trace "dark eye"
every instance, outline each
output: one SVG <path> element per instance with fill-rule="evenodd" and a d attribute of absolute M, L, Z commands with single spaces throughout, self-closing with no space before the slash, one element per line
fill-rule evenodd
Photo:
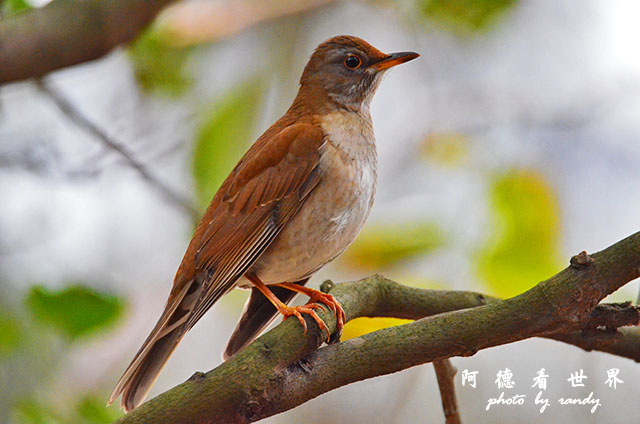
<path fill-rule="evenodd" d="M 350 55 L 346 57 L 344 62 L 345 66 L 351 69 L 357 69 L 361 64 L 361 60 L 358 56 L 354 55 Z"/>

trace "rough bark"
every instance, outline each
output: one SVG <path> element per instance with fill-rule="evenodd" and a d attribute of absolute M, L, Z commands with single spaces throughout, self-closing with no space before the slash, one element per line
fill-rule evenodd
<path fill-rule="evenodd" d="M 615 325 L 638 325 L 638 308 L 629 305 L 596 307 L 603 298 L 628 282 L 640 277 L 640 231 L 592 256 L 582 253 L 573 258 L 569 267 L 521 295 L 505 300 L 500 300 L 472 292 L 424 290 L 403 286 L 380 276 L 374 276 L 361 281 L 335 285 L 323 284 L 343 305 L 348 320 L 365 315 L 419 319 L 411 323 L 382 330 L 318 349 L 323 338 L 312 321 L 308 321 L 310 330 L 305 337 L 297 320 L 289 319 L 264 335 L 243 351 L 207 374 L 197 373 L 188 381 L 149 401 L 136 410 L 120 419 L 118 423 L 241 423 L 255 421 L 290 409 L 326 392 L 350 383 L 398 371 L 421 364 L 456 356 L 469 356 L 482 349 L 539 336 L 567 342 L 588 350 L 596 349 L 640 361 L 640 347 L 637 328 L 625 328 L 616 333 Z M 335 329 L 335 317 L 323 310 L 320 315 L 331 329 Z"/>

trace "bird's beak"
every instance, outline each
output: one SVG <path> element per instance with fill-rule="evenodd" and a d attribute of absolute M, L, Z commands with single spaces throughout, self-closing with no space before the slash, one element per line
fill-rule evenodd
<path fill-rule="evenodd" d="M 385 58 L 369 66 L 369 68 L 379 71 L 387 69 L 414 59 L 420 56 L 418 53 L 412 52 L 399 52 L 390 54 Z"/>

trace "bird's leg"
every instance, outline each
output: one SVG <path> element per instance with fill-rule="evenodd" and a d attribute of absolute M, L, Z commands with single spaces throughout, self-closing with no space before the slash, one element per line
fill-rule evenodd
<path fill-rule="evenodd" d="M 316 322 L 322 331 L 326 331 L 330 338 L 330 333 L 325 323 L 319 318 L 314 309 L 317 309 L 321 307 L 318 303 L 310 303 L 303 306 L 298 306 L 292 307 L 287 305 L 278 298 L 255 274 L 247 274 L 245 275 L 264 296 L 275 306 L 279 313 L 283 315 L 283 320 L 293 315 L 297 317 L 304 329 L 304 333 L 306 334 L 307 328 L 306 322 L 301 314 L 305 313 L 311 316 Z"/>
<path fill-rule="evenodd" d="M 281 287 L 309 296 L 310 300 L 310 304 L 317 305 L 317 302 L 321 302 L 327 305 L 336 315 L 337 322 L 336 327 L 336 333 L 338 334 L 338 338 L 342 331 L 346 319 L 344 310 L 340 304 L 334 296 L 311 288 L 292 283 L 280 283 L 274 285 Z"/>

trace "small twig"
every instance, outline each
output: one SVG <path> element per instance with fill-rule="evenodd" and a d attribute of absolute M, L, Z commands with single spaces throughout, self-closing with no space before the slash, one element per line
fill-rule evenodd
<path fill-rule="evenodd" d="M 445 424 L 461 424 L 461 420 L 458 409 L 455 388 L 454 378 L 457 372 L 456 368 L 454 367 L 449 359 L 444 359 L 442 360 L 435 360 L 433 363 L 439 387 L 445 420 Z"/>
<path fill-rule="evenodd" d="M 97 138 L 105 147 L 121 156 L 129 166 L 133 169 L 151 186 L 157 190 L 168 200 L 182 209 L 195 220 L 200 217 L 200 213 L 192 205 L 190 201 L 174 191 L 151 173 L 121 142 L 115 140 L 108 135 L 88 118 L 78 109 L 72 105 L 70 101 L 59 91 L 46 84 L 41 80 L 36 80 L 35 82 L 38 88 L 44 93 L 49 96 L 66 117 L 77 125 Z"/>

